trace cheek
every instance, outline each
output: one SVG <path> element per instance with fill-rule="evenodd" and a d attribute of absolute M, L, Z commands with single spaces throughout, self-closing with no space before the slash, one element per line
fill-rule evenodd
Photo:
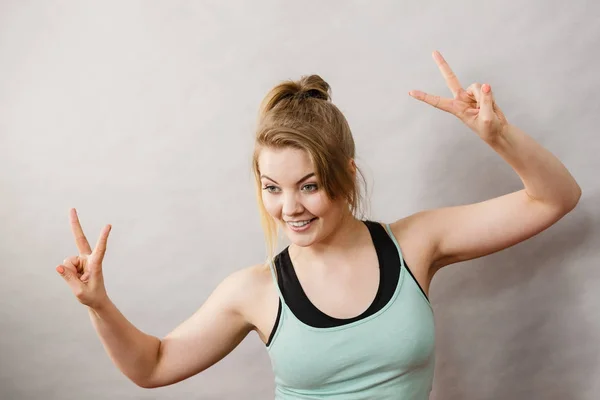
<path fill-rule="evenodd" d="M 305 201 L 304 204 L 310 213 L 316 216 L 322 216 L 326 215 L 330 213 L 332 208 L 332 204 L 325 194 L 319 193 L 320 194 L 308 196 Z"/>
<path fill-rule="evenodd" d="M 281 213 L 281 207 L 276 197 L 275 196 L 271 196 L 263 193 L 262 198 L 263 203 L 266 210 L 271 216 L 278 219 Z"/>

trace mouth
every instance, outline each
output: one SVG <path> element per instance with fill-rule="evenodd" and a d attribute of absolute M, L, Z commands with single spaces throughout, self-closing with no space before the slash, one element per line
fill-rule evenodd
<path fill-rule="evenodd" d="M 289 228 L 295 232 L 302 232 L 308 230 L 312 224 L 317 218 L 317 217 L 311 219 L 302 221 L 286 221 L 286 223 Z"/>

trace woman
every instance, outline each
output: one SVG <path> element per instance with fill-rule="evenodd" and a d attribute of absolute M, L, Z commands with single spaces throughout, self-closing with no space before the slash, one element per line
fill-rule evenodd
<path fill-rule="evenodd" d="M 85 237 L 74 209 L 70 213 L 71 224 L 80 255 L 69 257 L 57 268 L 80 302 L 88 306 L 91 320 L 114 364 L 137 385 L 148 388 L 172 384 L 205 370 L 227 355 L 254 329 L 267 347 L 275 374 L 277 399 L 329 398 L 333 399 L 428 398 L 432 385 L 434 365 L 434 319 L 428 299 L 429 285 L 435 273 L 446 265 L 487 255 L 514 245 L 548 228 L 576 206 L 582 190 L 557 158 L 508 121 L 494 101 L 490 86 L 475 83 L 465 90 L 438 51 L 432 54 L 454 97 L 443 98 L 416 91 L 408 93 L 415 98 L 458 117 L 512 166 L 523 182 L 525 189 L 480 203 L 423 211 L 386 225 L 359 218 L 360 196 L 352 135 L 343 114 L 330 102 L 328 84 L 315 75 L 277 85 L 265 98 L 257 132 L 253 166 L 256 178 L 258 201 L 269 250 L 269 261 L 231 274 L 215 290 L 199 310 L 162 340 L 139 331 L 122 315 L 108 297 L 103 284 L 102 263 L 111 226 L 105 226 L 93 252 Z M 279 228 L 288 236 L 291 245 L 272 258 Z"/>

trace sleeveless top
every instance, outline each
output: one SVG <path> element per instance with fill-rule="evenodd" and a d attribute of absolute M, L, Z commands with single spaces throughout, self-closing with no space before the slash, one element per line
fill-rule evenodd
<path fill-rule="evenodd" d="M 376 296 L 370 307 L 359 316 L 347 319 L 334 318 L 323 313 L 312 304 L 302 289 L 289 257 L 288 247 L 276 256 L 270 266 L 274 281 L 279 293 L 279 309 L 274 328 L 266 345 L 275 376 L 275 400 L 308 399 L 402 399 L 421 400 L 428 399 L 432 386 L 435 360 L 434 351 L 434 322 L 433 311 L 426 295 L 404 262 L 400 248 L 388 225 L 383 226 L 377 222 L 362 221 L 367 225 L 379 260 L 380 280 Z"/>

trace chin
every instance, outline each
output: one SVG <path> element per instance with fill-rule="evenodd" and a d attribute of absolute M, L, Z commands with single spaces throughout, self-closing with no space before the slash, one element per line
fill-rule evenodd
<path fill-rule="evenodd" d="M 308 247 L 314 243 L 314 241 L 310 240 L 311 241 L 303 240 L 294 240 L 291 238 L 289 238 L 292 244 L 298 247 L 303 248 Z"/>

